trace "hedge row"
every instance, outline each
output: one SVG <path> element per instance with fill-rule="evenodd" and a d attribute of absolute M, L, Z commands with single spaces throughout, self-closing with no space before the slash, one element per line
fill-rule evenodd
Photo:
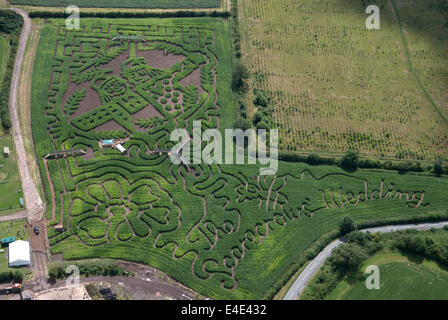
<path fill-rule="evenodd" d="M 23 279 L 23 273 L 20 271 L 8 271 L 6 272 L 1 272 L 0 275 L 0 283 L 5 283 L 10 282 L 12 281 L 21 283 Z"/>
<path fill-rule="evenodd" d="M 160 18 L 189 17 L 215 17 L 228 18 L 230 15 L 230 13 L 226 11 L 181 11 L 159 12 L 128 12 L 116 11 L 114 12 L 85 12 L 81 13 L 81 17 L 100 18 Z M 30 18 L 66 18 L 70 16 L 63 11 L 58 12 L 42 11 L 32 11 L 28 14 Z"/>
<path fill-rule="evenodd" d="M 448 174 L 448 162 L 447 164 L 437 161 L 432 165 L 428 165 L 424 167 L 421 161 L 414 160 L 401 161 L 379 160 L 356 158 L 350 169 L 355 170 L 358 168 L 365 169 L 376 169 L 395 170 L 401 172 L 433 172 L 437 174 Z M 279 159 L 288 162 L 304 162 L 313 165 L 336 165 L 345 168 L 343 163 L 344 159 L 348 152 L 342 158 L 330 157 L 323 157 L 314 152 L 306 155 L 285 151 L 279 151 L 278 155 Z"/>
<path fill-rule="evenodd" d="M 82 276 L 122 276 L 127 275 L 127 272 L 122 268 L 116 265 L 114 261 L 105 260 L 107 261 L 78 261 L 59 263 L 55 263 L 51 265 L 48 272 L 51 280 L 54 281 L 57 279 L 63 279 L 71 275 L 73 273 L 66 273 L 67 267 L 71 265 L 76 265 L 79 269 L 79 274 Z"/>
<path fill-rule="evenodd" d="M 11 126 L 9 111 L 9 98 L 12 76 L 15 62 L 15 58 L 21 30 L 23 24 L 23 20 L 22 16 L 12 11 L 7 10 L 5 11 L 1 10 L 0 13 L 0 33 L 5 35 L 9 42 L 10 49 L 8 53 L 9 58 L 5 70 L 0 91 L 0 118 L 2 126 L 5 130 L 9 130 Z"/>

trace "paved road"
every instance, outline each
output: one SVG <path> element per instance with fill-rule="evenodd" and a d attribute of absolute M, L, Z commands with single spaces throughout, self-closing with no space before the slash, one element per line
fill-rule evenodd
<path fill-rule="evenodd" d="M 283 299 L 286 300 L 296 300 L 297 298 L 303 291 L 309 282 L 331 254 L 332 250 L 344 242 L 340 239 L 334 241 L 324 248 L 322 252 L 308 264 L 296 280 Z M 432 228 L 442 228 L 446 225 L 448 225 L 448 220 L 447 222 L 412 224 L 378 227 L 359 230 L 362 232 L 370 232 L 372 233 L 377 232 L 386 233 L 409 229 L 424 230 L 428 230 Z"/>
<path fill-rule="evenodd" d="M 43 204 L 33 180 L 32 180 L 27 163 L 26 154 L 21 133 L 20 122 L 19 123 L 17 100 L 19 79 L 26 45 L 31 27 L 31 21 L 25 11 L 20 9 L 12 8 L 12 10 L 23 16 L 24 23 L 20 37 L 20 41 L 16 57 L 13 75 L 11 82 L 11 90 L 9 99 L 12 128 L 18 159 L 18 164 L 26 206 L 30 220 L 37 220 L 42 212 Z"/>

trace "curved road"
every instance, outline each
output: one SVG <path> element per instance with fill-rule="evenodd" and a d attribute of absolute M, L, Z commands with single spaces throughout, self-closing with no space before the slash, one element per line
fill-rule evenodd
<path fill-rule="evenodd" d="M 303 291 L 309 282 L 331 254 L 332 250 L 344 242 L 340 238 L 332 242 L 319 253 L 318 256 L 311 261 L 302 272 L 293 284 L 283 299 L 284 300 L 296 300 L 297 298 Z M 444 222 L 412 224 L 377 227 L 359 230 L 362 232 L 370 232 L 372 233 L 377 232 L 386 233 L 409 229 L 424 230 L 428 230 L 432 228 L 442 228 L 446 225 L 448 225 L 448 221 Z"/>

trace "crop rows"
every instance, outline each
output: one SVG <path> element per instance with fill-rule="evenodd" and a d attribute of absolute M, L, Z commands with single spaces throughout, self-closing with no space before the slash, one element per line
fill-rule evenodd
<path fill-rule="evenodd" d="M 201 120 L 205 128 L 229 128 L 226 124 L 233 123 L 228 30 L 227 23 L 217 19 L 113 20 L 85 20 L 81 31 L 68 31 L 59 26 L 64 20 L 51 20 L 42 30 L 33 77 L 33 133 L 39 158 L 53 150 L 81 148 L 87 155 L 40 161 L 49 208 L 47 212 L 48 234 L 52 253 L 62 253 L 65 259 L 98 258 L 115 258 L 144 263 L 159 268 L 177 280 L 206 295 L 218 298 L 261 298 L 312 243 L 335 228 L 343 215 L 350 214 L 357 221 L 444 212 L 448 198 L 437 196 L 438 190 L 447 188 L 448 180 L 423 176 L 401 176 L 397 174 L 365 171 L 354 174 L 346 174 L 336 168 L 322 167 L 317 170 L 302 164 L 282 164 L 276 176 L 259 176 L 258 166 L 230 165 L 192 165 L 188 167 L 172 164 L 166 154 L 159 155 L 157 148 L 170 148 L 169 134 L 173 128 L 186 128 L 191 131 L 193 120 Z M 125 139 L 126 156 L 113 149 L 99 149 L 98 137 L 108 138 L 106 134 Z M 112 40 L 117 33 L 143 36 L 147 40 L 142 43 Z M 69 99 L 82 89 L 87 91 L 83 99 Z M 63 225 L 63 231 L 57 231 L 53 226 Z M 377 211 L 372 219 L 372 203 Z"/>
<path fill-rule="evenodd" d="M 365 28 L 366 13 L 360 0 L 357 5 L 347 0 L 336 2 L 307 0 L 303 1 L 282 0 L 277 2 L 244 0 L 240 3 L 243 46 L 246 50 L 245 60 L 254 74 L 254 87 L 266 91 L 273 107 L 273 127 L 279 129 L 280 139 L 280 149 L 287 151 L 306 151 L 343 152 L 349 149 L 356 149 L 365 154 L 381 157 L 424 159 L 446 158 L 447 136 L 447 123 L 436 110 L 447 116 L 446 80 L 448 55 L 446 49 L 447 34 L 445 25 L 446 11 L 437 8 L 437 0 L 412 5 L 407 1 L 400 1 L 399 10 L 402 25 L 406 26 L 406 38 L 402 41 L 394 10 L 382 0 L 374 2 L 381 7 L 381 21 L 380 30 L 370 31 Z M 406 59 L 405 41 L 409 43 L 411 64 L 429 94 L 425 94 Z"/>

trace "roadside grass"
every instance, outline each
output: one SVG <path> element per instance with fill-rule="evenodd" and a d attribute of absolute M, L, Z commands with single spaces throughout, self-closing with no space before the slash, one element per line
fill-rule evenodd
<path fill-rule="evenodd" d="M 12 212 L 20 209 L 19 198 L 23 197 L 17 166 L 17 158 L 15 152 L 14 145 L 11 137 L 8 133 L 7 135 L 0 136 L 0 166 L 4 166 L 0 170 L 0 215 Z M 3 155 L 3 149 L 6 146 L 10 148 L 10 154 L 8 158 Z"/>
<path fill-rule="evenodd" d="M 0 222 L 0 239 L 2 238 L 14 236 L 18 240 L 25 240 L 25 241 L 29 239 L 29 235 L 28 228 L 23 226 L 27 223 L 25 219 L 16 220 Z M 1 247 L 0 250 L 5 250 L 2 252 L 0 252 L 0 273 L 9 271 L 14 270 L 20 270 L 25 273 L 30 273 L 26 267 L 14 268 L 9 268 L 8 263 L 8 247 Z"/>
<path fill-rule="evenodd" d="M 308 264 L 309 263 L 306 263 L 302 265 L 297 271 L 288 281 L 277 293 L 274 297 L 273 300 L 282 300 L 291 287 L 295 281 L 300 275 L 304 269 L 305 269 Z"/>
<path fill-rule="evenodd" d="M 405 255 L 399 252 L 388 252 L 375 255 L 367 260 L 361 269 L 365 270 L 368 265 L 378 265 L 380 272 L 380 290 L 368 290 L 365 285 L 365 280 L 363 279 L 352 282 L 346 279 L 342 280 L 334 290 L 327 298 L 330 300 L 391 300 L 395 299 L 402 300 L 419 300 L 448 299 L 448 270 L 441 267 L 433 261 L 410 255 Z"/>
<path fill-rule="evenodd" d="M 7 64 L 8 52 L 8 42 L 6 38 L 2 36 L 0 36 L 0 88 L 3 78 L 5 69 Z"/>

